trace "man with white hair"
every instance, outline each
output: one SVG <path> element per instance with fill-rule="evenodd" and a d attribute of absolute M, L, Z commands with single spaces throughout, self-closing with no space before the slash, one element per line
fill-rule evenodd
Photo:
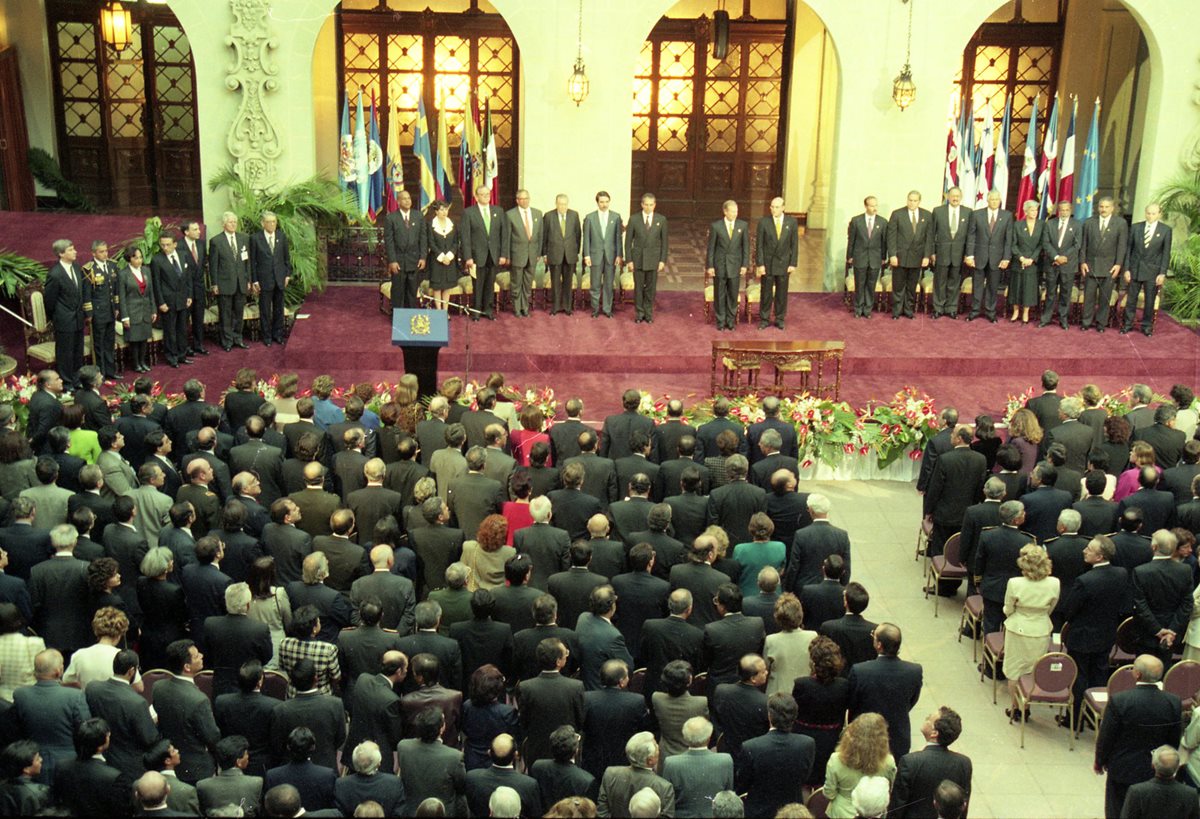
<path fill-rule="evenodd" d="M 1094 442 L 1095 430 L 1078 420 L 1083 411 L 1083 402 L 1078 396 L 1066 396 L 1059 402 L 1058 412 L 1061 423 L 1047 432 L 1045 448 L 1060 442 L 1067 450 L 1066 467 L 1082 473 L 1087 470 L 1087 456 Z"/>
<path fill-rule="evenodd" d="M 324 582 L 329 573 L 328 560 L 322 551 L 314 551 L 302 560 L 302 580 L 289 582 L 285 588 L 294 613 L 304 606 L 313 606 L 318 610 L 321 627 L 317 638 L 335 645 L 340 630 L 351 625 L 353 611 L 348 598 L 328 586 Z"/>
<path fill-rule="evenodd" d="M 236 692 L 238 670 L 245 661 L 254 659 L 265 665 L 273 658 L 273 647 L 269 627 L 261 621 L 248 617 L 252 596 L 248 585 L 244 582 L 229 585 L 225 590 L 224 597 L 227 615 L 207 618 L 204 622 L 204 642 L 210 667 L 214 670 L 213 696 Z"/>
<path fill-rule="evenodd" d="M 260 298 L 261 337 L 265 346 L 270 347 L 272 343 L 284 344 L 284 293 L 290 282 L 292 271 L 288 237 L 278 227 L 278 218 L 274 212 L 264 211 L 261 216 L 261 230 L 255 233 L 249 240 L 249 262 L 251 287 Z"/>
<path fill-rule="evenodd" d="M 1200 804 L 1197 800 L 1196 790 L 1175 778 L 1181 763 L 1179 751 L 1169 745 L 1161 745 L 1152 752 L 1151 759 L 1154 775 L 1153 779 L 1131 786 L 1127 793 L 1120 815 L 1126 817 L 1168 816 L 1173 817 L 1200 817 Z"/>
<path fill-rule="evenodd" d="M 250 284 L 249 255 L 249 239 L 247 234 L 238 231 L 238 218 L 235 213 L 228 211 L 222 215 L 222 231 L 210 237 L 208 255 L 210 276 L 217 296 L 220 319 L 220 339 L 223 350 L 228 351 L 235 346 L 246 349 L 243 337 L 244 307 Z"/>
<path fill-rule="evenodd" d="M 627 807 L 634 794 L 646 787 L 650 789 L 660 798 L 660 815 L 674 816 L 675 810 L 675 791 L 671 783 L 654 773 L 659 761 L 659 749 L 652 732 L 644 731 L 633 735 L 626 745 L 626 755 L 630 764 L 626 766 L 611 766 L 604 773 L 597 802 L 597 812 L 599 817 L 625 817 L 630 815 Z"/>
<path fill-rule="evenodd" d="M 644 787 L 633 795 L 629 802 L 628 808 L 630 819 L 657 819 L 661 814 L 661 799 L 650 787 Z"/>
<path fill-rule="evenodd" d="M 1177 537 L 1170 530 L 1160 529 L 1153 533 L 1151 539 L 1154 555 L 1150 561 L 1135 567 L 1132 573 L 1132 584 L 1135 621 L 1138 627 L 1138 647 L 1140 651 L 1158 656 L 1165 664 L 1170 663 L 1174 644 L 1187 627 L 1193 607 L 1191 571 L 1188 565 L 1173 558 L 1177 544 Z"/>
<path fill-rule="evenodd" d="M 830 501 L 824 494 L 812 493 L 808 498 L 807 506 L 814 523 L 797 531 L 790 546 L 791 551 L 784 577 L 783 590 L 799 595 L 803 586 L 821 582 L 823 575 L 822 565 L 825 559 L 835 553 L 843 558 L 844 566 L 841 582 L 845 586 L 851 579 L 851 546 L 848 533 L 844 530 L 834 526 L 829 522 Z"/>
<path fill-rule="evenodd" d="M 1060 579 L 1061 596 L 1051 616 L 1056 631 L 1060 630 L 1065 618 L 1065 613 L 1070 593 L 1076 579 L 1086 571 L 1089 567 L 1082 554 L 1090 541 L 1089 537 L 1079 534 L 1082 523 L 1082 515 L 1074 509 L 1064 509 L 1059 515 L 1057 526 L 1058 536 L 1049 539 L 1043 544 L 1052 563 L 1052 575 Z"/>
<path fill-rule="evenodd" d="M 866 776 L 861 778 L 851 793 L 852 804 L 856 812 L 856 816 L 866 819 L 886 816 L 887 812 L 890 788 L 890 784 L 887 778 L 882 776 Z"/>
<path fill-rule="evenodd" d="M 570 537 L 566 531 L 550 524 L 552 516 L 552 504 L 548 497 L 540 496 L 530 501 L 530 512 L 534 523 L 514 533 L 513 545 L 519 553 L 527 553 L 533 564 L 533 573 L 530 585 L 538 589 L 547 589 L 550 577 L 558 572 L 565 571 L 569 566 Z M 569 623 L 567 627 L 573 627 L 575 623 Z"/>
<path fill-rule="evenodd" d="M 419 448 L 419 458 L 422 466 L 429 468 L 435 452 L 445 447 L 445 430 L 450 408 L 449 401 L 445 396 L 437 395 L 432 398 L 427 406 L 429 417 L 418 422 L 415 429 L 415 435 Z"/>
<path fill-rule="evenodd" d="M 521 815 L 521 802 L 520 797 L 514 789 L 506 786 L 500 786 L 493 791 L 488 802 L 489 816 L 498 819 L 518 819 Z"/>
<path fill-rule="evenodd" d="M 689 749 L 685 752 L 668 757 L 663 763 L 663 777 L 673 786 L 676 796 L 676 811 L 681 816 L 702 816 L 711 810 L 711 801 L 718 791 L 734 789 L 734 768 L 732 755 L 725 753 L 718 753 L 708 748 L 713 732 L 713 725 L 706 717 L 698 716 L 689 719 L 682 725 L 682 736 Z"/>
<path fill-rule="evenodd" d="M 344 816 L 351 816 L 358 805 L 366 801 L 373 801 L 381 805 L 385 816 L 399 815 L 404 812 L 405 792 L 401 779 L 393 775 L 390 767 L 381 775 L 382 756 L 380 748 L 374 741 L 364 741 L 354 747 L 351 758 L 354 773 L 337 779 L 335 786 L 335 798 L 337 806 Z"/>

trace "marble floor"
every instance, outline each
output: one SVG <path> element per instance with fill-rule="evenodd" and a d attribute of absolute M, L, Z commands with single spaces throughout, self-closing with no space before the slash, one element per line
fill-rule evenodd
<path fill-rule="evenodd" d="M 1086 731 L 1070 752 L 1068 731 L 1056 727 L 1049 709 L 1035 709 L 1026 729 L 1025 749 L 1019 748 L 1019 725 L 1009 725 L 1004 714 L 1007 692 L 1001 687 L 997 704 L 993 706 L 991 681 L 980 682 L 967 638 L 959 643 L 956 636 L 963 597 L 941 601 L 940 618 L 933 618 L 933 599 L 925 600 L 921 591 L 923 563 L 914 561 L 915 537 L 920 517 L 920 499 L 911 483 L 874 481 L 806 482 L 801 491 L 818 491 L 831 498 L 831 522 L 849 531 L 852 547 L 853 579 L 864 584 L 873 598 L 864 615 L 873 622 L 889 621 L 901 626 L 903 637 L 901 657 L 924 665 L 924 686 L 920 700 L 911 713 L 914 750 L 923 744 L 918 728 L 926 715 L 944 704 L 960 713 L 965 729 L 952 749 L 968 755 L 974 764 L 973 792 L 968 813 L 974 819 L 986 817 L 1102 817 L 1104 780 L 1092 771 L 1095 733 Z"/>

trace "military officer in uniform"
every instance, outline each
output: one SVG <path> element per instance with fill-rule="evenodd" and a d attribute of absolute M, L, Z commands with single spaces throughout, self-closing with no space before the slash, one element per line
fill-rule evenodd
<path fill-rule="evenodd" d="M 120 316 L 117 280 L 118 266 L 108 258 L 108 244 L 101 240 L 92 242 L 92 260 L 83 266 L 83 280 L 82 284 L 84 313 L 91 321 L 94 354 L 96 363 L 107 380 L 124 379 L 116 372 L 115 359 L 115 328 Z"/>

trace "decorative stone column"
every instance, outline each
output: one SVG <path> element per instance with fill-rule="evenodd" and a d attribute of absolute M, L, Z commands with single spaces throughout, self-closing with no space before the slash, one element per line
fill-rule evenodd
<path fill-rule="evenodd" d="M 277 182 L 277 160 L 282 152 L 282 146 L 276 129 L 264 105 L 265 94 L 277 91 L 279 69 L 270 53 L 279 45 L 267 29 L 269 10 L 268 0 L 230 0 L 234 19 L 224 43 L 235 51 L 235 61 L 228 70 L 225 86 L 229 91 L 241 93 L 241 102 L 227 134 L 227 147 L 234 160 L 233 168 L 240 178 L 257 191 L 267 190 Z"/>

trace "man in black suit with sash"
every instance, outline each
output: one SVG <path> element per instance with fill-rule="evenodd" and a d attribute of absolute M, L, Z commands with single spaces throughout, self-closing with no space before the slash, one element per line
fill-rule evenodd
<path fill-rule="evenodd" d="M 82 290 L 83 310 L 91 321 L 95 362 L 107 380 L 117 379 L 115 360 L 115 328 L 119 315 L 119 298 L 117 284 L 117 264 L 108 259 L 108 245 L 102 239 L 92 242 L 93 260 L 83 266 Z"/>
<path fill-rule="evenodd" d="M 1012 257 L 1014 223 L 1012 214 L 1000 207 L 1000 192 L 993 190 L 988 193 L 986 207 L 976 210 L 970 218 L 964 264 L 972 269 L 973 298 L 969 320 L 973 320 L 983 313 L 989 322 L 996 323 L 996 300 L 1002 271 L 1008 270 Z"/>
<path fill-rule="evenodd" d="M 465 209 L 461 222 L 463 253 L 467 269 L 474 280 L 473 308 L 489 319 L 494 320 L 494 291 L 497 267 L 507 265 L 510 248 L 509 222 L 500 206 L 490 205 L 491 191 L 487 185 L 478 185 L 475 192 L 477 204 Z M 473 313 L 472 320 L 478 320 L 479 315 Z"/>
<path fill-rule="evenodd" d="M 206 298 L 209 288 L 207 284 L 207 256 L 204 244 L 201 240 L 201 224 L 195 220 L 186 222 L 182 234 L 181 256 L 185 274 L 190 283 L 191 304 L 190 308 L 191 330 L 190 353 L 198 355 L 207 355 L 204 345 L 204 333 Z"/>
<path fill-rule="evenodd" d="M 1057 307 L 1060 324 L 1065 328 L 1067 324 L 1070 296 L 1078 268 L 1083 230 L 1080 222 L 1072 217 L 1072 205 L 1069 200 L 1058 203 L 1057 218 L 1048 220 L 1043 231 L 1043 250 L 1050 264 L 1046 274 L 1046 295 L 1045 304 L 1039 326 L 1043 327 L 1049 324 Z"/>
<path fill-rule="evenodd" d="M 1114 284 L 1126 260 L 1129 241 L 1129 229 L 1123 218 L 1115 216 L 1112 196 L 1100 197 L 1097 206 L 1098 213 L 1084 223 L 1082 233 L 1080 270 L 1084 277 L 1084 297 L 1081 330 L 1086 332 L 1095 321 L 1097 331 L 1103 333 L 1108 322 L 1108 312 Z"/>
<path fill-rule="evenodd" d="M 563 311 L 570 316 L 573 312 L 573 281 L 582 241 L 582 229 L 578 212 L 568 208 L 568 197 L 564 194 L 558 194 L 555 200 L 555 209 L 543 215 L 542 237 L 543 241 L 542 254 L 549 274 L 552 294 L 551 316 Z"/>
<path fill-rule="evenodd" d="M 72 241 L 68 239 L 59 239 L 53 243 L 52 248 L 59 261 L 51 267 L 47 275 L 44 290 L 44 300 L 46 315 L 54 325 L 56 366 L 68 391 L 73 391 L 78 384 L 77 373 L 83 362 L 84 332 L 84 303 L 81 272 L 75 265 L 77 252 Z"/>
<path fill-rule="evenodd" d="M 853 271 L 855 290 L 855 317 L 869 318 L 873 309 L 875 291 L 883 264 L 887 258 L 888 240 L 890 226 L 878 213 L 877 197 L 868 195 L 864 200 L 864 213 L 853 217 L 849 222 L 846 254 L 847 264 Z"/>
<path fill-rule="evenodd" d="M 760 311 L 758 328 L 762 329 L 770 324 L 770 316 L 774 307 L 774 323 L 779 329 L 783 330 L 787 312 L 790 275 L 795 271 L 798 260 L 798 248 L 799 228 L 796 219 L 785 214 L 783 197 L 774 197 L 770 204 L 770 214 L 761 218 L 758 223 L 755 254 L 756 274 L 761 280 Z"/>
<path fill-rule="evenodd" d="M 902 314 L 910 319 L 914 317 L 916 290 L 922 271 L 929 266 L 933 245 L 932 217 L 928 210 L 920 208 L 921 194 L 914 190 L 908 193 L 905 207 L 894 210 L 887 224 L 886 244 L 893 276 L 893 319 L 898 319 Z"/>
<path fill-rule="evenodd" d="M 262 229 L 251 237 L 249 244 L 250 252 L 250 280 L 255 293 L 259 296 L 259 305 L 262 341 L 265 346 L 284 343 L 284 297 L 292 272 L 288 240 L 283 231 L 278 229 L 278 221 L 274 212 L 264 211 L 261 218 Z"/>
<path fill-rule="evenodd" d="M 1157 203 L 1149 203 L 1145 209 L 1145 221 L 1133 225 L 1124 267 L 1124 280 L 1128 286 L 1126 303 L 1121 333 L 1126 334 L 1132 330 L 1136 315 L 1139 293 L 1144 299 L 1141 330 L 1146 337 L 1152 336 L 1155 313 L 1155 299 L 1159 288 L 1163 285 L 1170 260 L 1172 237 L 1171 228 L 1160 222 L 1161 209 Z"/>
<path fill-rule="evenodd" d="M 188 310 L 192 304 L 190 280 L 184 272 L 182 259 L 174 238 L 164 234 L 159 240 L 160 251 L 151 259 L 151 273 L 154 278 L 153 289 L 158 301 L 165 357 L 171 367 L 177 368 L 182 364 L 189 364 L 193 361 L 188 356 L 188 337 L 187 330 Z"/>
<path fill-rule="evenodd" d="M 733 330 L 739 306 L 740 283 L 749 267 L 749 236 L 746 221 L 737 219 L 738 205 L 732 200 L 726 200 L 723 205 L 723 219 L 714 221 L 710 226 L 706 258 L 706 279 L 712 279 L 714 287 L 714 305 L 718 330 Z"/>
<path fill-rule="evenodd" d="M 397 196 L 399 209 L 387 215 L 384 226 L 385 244 L 391 281 L 391 308 L 416 308 L 418 290 L 426 264 L 427 246 L 426 224 L 420 214 L 412 210 L 411 194 L 402 190 Z"/>
<path fill-rule="evenodd" d="M 218 298 L 221 346 L 227 352 L 233 347 L 247 348 L 243 338 L 244 313 L 245 303 L 250 284 L 249 257 L 249 243 L 247 235 L 237 231 L 238 217 L 233 212 L 225 212 L 222 218 L 223 231 L 210 238 L 208 255 L 211 279 Z"/>
<path fill-rule="evenodd" d="M 658 275 L 665 270 L 669 249 L 667 220 L 661 215 L 655 213 L 656 197 L 651 193 L 645 193 L 641 200 L 642 212 L 632 217 L 627 225 L 625 243 L 625 256 L 627 267 L 634 275 L 634 299 L 636 314 L 635 323 L 652 323 Z"/>
<path fill-rule="evenodd" d="M 947 193 L 947 201 L 932 210 L 934 226 L 934 251 L 931 259 L 933 266 L 933 319 L 945 316 L 956 318 L 959 304 L 962 275 L 962 267 L 969 225 L 970 209 L 962 206 L 962 190 L 953 186 Z"/>

